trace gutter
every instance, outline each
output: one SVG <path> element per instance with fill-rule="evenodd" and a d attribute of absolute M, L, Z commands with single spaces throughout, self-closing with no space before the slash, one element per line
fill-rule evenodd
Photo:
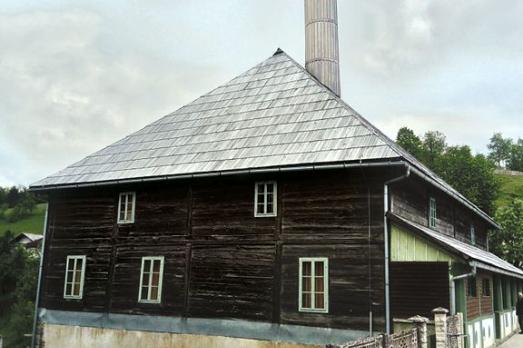
<path fill-rule="evenodd" d="M 468 273 L 450 277 L 450 305 L 451 313 L 453 316 L 456 312 L 456 302 L 455 285 L 455 281 L 471 277 L 475 277 L 477 273 L 477 265 L 475 261 L 472 261 L 468 264 L 472 267 L 472 271 Z"/>
<path fill-rule="evenodd" d="M 389 212 L 389 185 L 400 181 L 405 179 L 409 177 L 411 173 L 411 166 L 405 163 L 406 168 L 406 172 L 404 175 L 385 181 L 384 186 L 384 237 L 385 277 L 385 310 L 386 332 L 387 334 L 391 334 L 391 327 L 390 298 L 390 276 L 389 263 L 390 259 L 389 240 L 389 233 L 387 213 Z"/>
<path fill-rule="evenodd" d="M 36 345 L 36 340 L 38 321 L 39 307 L 41 287 L 42 282 L 43 266 L 45 250 L 46 234 L 48 222 L 49 203 L 48 203 L 44 217 L 43 238 L 41 247 L 39 268 L 37 285 L 37 289 L 35 303 L 35 308 L 34 313 L 32 334 L 31 343 L 31 348 L 34 348 Z"/>

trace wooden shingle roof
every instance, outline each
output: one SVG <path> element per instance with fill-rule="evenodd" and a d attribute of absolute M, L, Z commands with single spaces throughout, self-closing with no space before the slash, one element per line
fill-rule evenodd
<path fill-rule="evenodd" d="M 31 186 L 41 186 L 85 183 L 124 179 L 211 172 L 266 167 L 390 158 L 396 158 L 401 156 L 395 147 L 340 100 L 286 54 L 278 53 L 227 83 L 125 138 L 36 183 Z"/>

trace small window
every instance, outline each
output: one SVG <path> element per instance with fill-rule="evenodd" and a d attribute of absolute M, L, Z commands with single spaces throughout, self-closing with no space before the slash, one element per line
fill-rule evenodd
<path fill-rule="evenodd" d="M 146 303 L 161 303 L 161 298 L 163 274 L 164 259 L 163 255 L 158 257 L 143 257 L 142 259 L 139 294 L 139 302 Z"/>
<path fill-rule="evenodd" d="M 118 214 L 118 224 L 134 223 L 135 211 L 135 206 L 136 196 L 134 192 L 127 192 L 125 193 L 120 193 L 119 197 Z"/>
<path fill-rule="evenodd" d="M 436 202 L 435 198 L 431 197 L 429 200 L 429 227 L 434 228 L 436 227 L 437 212 L 436 209 Z"/>
<path fill-rule="evenodd" d="M 476 278 L 474 277 L 470 278 L 469 277 L 467 281 L 468 283 L 468 297 L 476 297 L 477 295 L 477 291 Z"/>
<path fill-rule="evenodd" d="M 328 313 L 328 258 L 299 258 L 299 311 L 306 312 L 311 312 Z"/>
<path fill-rule="evenodd" d="M 476 237 L 475 230 L 475 226 L 471 224 L 470 227 L 470 239 L 472 244 L 475 245 L 476 243 Z"/>
<path fill-rule="evenodd" d="M 259 182 L 255 183 L 255 217 L 267 217 L 276 216 L 277 206 L 277 184 L 273 181 L 268 182 Z"/>
<path fill-rule="evenodd" d="M 482 285 L 482 295 L 485 297 L 489 297 L 491 296 L 490 279 L 488 278 L 483 278 Z"/>
<path fill-rule="evenodd" d="M 64 298 L 69 299 L 82 299 L 83 295 L 83 290 L 85 273 L 86 261 L 86 255 L 76 255 L 74 256 L 67 256 L 66 263 L 66 267 L 64 289 Z"/>

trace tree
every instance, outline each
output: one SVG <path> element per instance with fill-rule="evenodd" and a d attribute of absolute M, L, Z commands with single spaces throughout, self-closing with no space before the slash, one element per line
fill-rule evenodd
<path fill-rule="evenodd" d="M 445 152 L 438 157 L 433 167 L 434 171 L 457 190 L 483 210 L 489 214 L 493 213 L 494 205 L 494 200 L 497 195 L 499 186 L 494 173 L 495 165 L 482 154 L 472 155 L 471 150 L 468 146 L 453 146 L 447 148 Z"/>
<path fill-rule="evenodd" d="M 492 162 L 483 155 L 472 155 L 471 150 L 468 146 L 456 146 L 448 147 L 446 143 L 446 138 L 443 133 L 436 131 L 427 131 L 422 139 L 415 135 L 413 131 L 407 127 L 403 127 L 398 131 L 397 138 L 397 143 L 441 177 L 448 183 L 470 200 L 488 213 L 493 213 L 493 203 L 498 191 L 498 185 L 494 173 L 495 167 Z"/>
<path fill-rule="evenodd" d="M 34 308 L 34 300 L 36 289 L 37 276 L 39 260 L 37 256 L 28 252 L 22 247 L 12 242 L 14 235 L 8 231 L 2 236 L 0 236 L 0 322 L 6 322 L 5 330 L 5 344 L 9 347 L 26 347 L 29 342 L 25 334 L 31 333 Z"/>
<path fill-rule="evenodd" d="M 511 148 L 510 157 L 509 157 L 507 165 L 508 169 L 516 171 L 523 171 L 523 139 L 518 139 L 517 143 L 513 144 Z"/>
<path fill-rule="evenodd" d="M 521 268 L 523 265 L 523 200 L 519 199 L 514 199 L 508 206 L 499 208 L 496 213 L 495 218 L 501 228 L 501 229 L 492 233 L 489 237 L 491 249 L 495 254 L 504 259 Z"/>
<path fill-rule="evenodd" d="M 430 131 L 425 133 L 423 140 L 423 154 L 422 161 L 430 168 L 434 168 L 435 165 L 439 157 L 442 156 L 445 151 L 446 147 L 446 138 L 444 134 L 438 131 Z"/>
<path fill-rule="evenodd" d="M 7 202 L 9 208 L 13 208 L 18 202 L 20 197 L 20 193 L 18 188 L 14 186 L 10 188 L 7 194 L 6 200 L 6 204 Z"/>
<path fill-rule="evenodd" d="M 396 140 L 397 144 L 401 146 L 405 150 L 418 159 L 421 159 L 423 155 L 422 141 L 419 137 L 415 135 L 413 131 L 407 127 L 403 127 L 398 130 Z"/>
<path fill-rule="evenodd" d="M 496 163 L 498 167 L 503 167 L 510 156 L 512 145 L 512 139 L 508 138 L 504 139 L 501 133 L 494 133 L 490 140 L 490 142 L 487 146 L 490 151 L 488 157 Z"/>

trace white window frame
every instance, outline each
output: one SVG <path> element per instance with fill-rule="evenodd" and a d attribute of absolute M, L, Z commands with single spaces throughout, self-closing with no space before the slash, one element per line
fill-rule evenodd
<path fill-rule="evenodd" d="M 273 217 L 277 216 L 277 181 L 260 181 L 255 183 L 254 208 L 254 217 Z M 267 209 L 267 184 L 272 184 L 274 188 L 273 195 L 273 213 L 266 213 Z M 264 196 L 263 194 L 264 200 L 264 207 L 263 205 L 264 212 L 258 212 L 258 185 L 264 185 Z"/>
<path fill-rule="evenodd" d="M 129 224 L 134 223 L 135 219 L 136 194 L 135 192 L 123 192 L 119 194 L 118 209 L 118 224 Z M 122 198 L 125 198 L 125 212 L 127 215 L 127 207 L 129 203 L 128 199 L 129 195 L 133 198 L 132 199 L 131 205 L 132 203 L 131 216 L 129 217 L 125 216 L 124 220 L 120 218 L 121 214 Z"/>
<path fill-rule="evenodd" d="M 300 312 L 323 313 L 329 313 L 329 271 L 328 258 L 324 257 L 300 257 L 299 260 L 299 289 L 298 294 L 299 310 Z M 324 268 L 324 308 L 315 308 L 315 298 L 314 300 L 315 292 L 315 262 L 323 262 Z M 312 278 L 311 291 L 312 295 L 311 304 L 312 308 L 304 308 L 302 303 L 303 281 L 302 273 L 303 269 L 303 262 L 311 262 L 311 280 Z"/>
<path fill-rule="evenodd" d="M 471 243 L 474 245 L 476 245 L 476 233 L 474 224 L 471 224 L 470 227 L 469 231 Z"/>
<path fill-rule="evenodd" d="M 86 255 L 68 255 L 66 259 L 65 275 L 64 280 L 64 299 L 83 299 L 83 291 L 85 278 L 86 260 Z M 80 278 L 80 290 L 79 295 L 67 294 L 67 277 L 68 275 L 70 262 L 74 262 L 73 267 L 73 276 L 72 280 L 71 293 L 74 293 L 74 285 L 76 282 L 76 270 L 77 260 L 82 260 L 82 266 Z"/>
<path fill-rule="evenodd" d="M 429 200 L 429 212 L 428 216 L 429 222 L 429 227 L 434 228 L 436 228 L 437 224 L 437 203 L 435 198 L 434 197 L 430 197 Z"/>
<path fill-rule="evenodd" d="M 164 266 L 164 256 L 149 256 L 145 257 L 142 257 L 139 288 L 138 301 L 140 303 L 144 303 L 157 304 L 161 303 L 162 295 L 163 276 Z M 154 261 L 160 261 L 160 270 L 158 288 L 158 298 L 154 300 L 151 299 L 152 278 L 152 271 L 154 268 Z M 151 261 L 150 263 L 148 288 L 148 299 L 142 299 L 142 288 L 144 272 L 144 267 L 145 261 Z"/>

